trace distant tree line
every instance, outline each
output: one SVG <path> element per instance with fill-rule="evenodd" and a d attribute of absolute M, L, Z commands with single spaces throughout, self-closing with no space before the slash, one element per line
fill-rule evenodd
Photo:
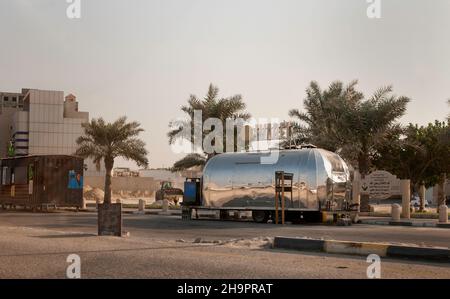
<path fill-rule="evenodd" d="M 296 144 L 309 143 L 337 153 L 364 176 L 376 169 L 384 169 L 403 179 L 410 179 L 412 190 L 417 191 L 420 185 L 431 186 L 439 183 L 443 184 L 450 173 L 450 116 L 445 120 L 435 120 L 424 127 L 413 124 L 403 126 L 398 121 L 405 113 L 410 99 L 405 96 L 394 96 L 392 85 L 380 88 L 367 98 L 357 87 L 357 81 L 353 81 L 346 85 L 340 81 L 332 82 L 326 89 L 322 89 L 317 82 L 313 81 L 308 86 L 302 109 L 291 109 L 288 114 L 296 121 L 286 121 L 290 128 L 289 136 L 281 134 Z M 193 110 L 201 110 L 203 118 L 215 117 L 221 119 L 242 117 L 249 120 L 250 114 L 245 111 L 246 106 L 239 94 L 228 98 L 218 98 L 219 89 L 211 84 L 205 97 L 201 99 L 191 95 L 186 106 L 182 106 L 182 111 L 189 115 L 187 122 L 193 123 Z M 172 170 L 181 170 L 197 166 L 202 167 L 213 154 L 192 153 L 175 163 Z M 169 143 L 173 144 L 180 137 L 179 132 L 183 129 L 181 125 L 168 133 Z M 290 144 L 285 140 L 282 146 Z"/>

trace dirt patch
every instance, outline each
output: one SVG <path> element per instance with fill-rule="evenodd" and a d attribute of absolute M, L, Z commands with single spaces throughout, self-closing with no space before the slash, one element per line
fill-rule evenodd
<path fill-rule="evenodd" d="M 104 197 L 104 192 L 102 189 L 96 188 L 92 188 L 89 186 L 85 186 L 83 189 L 83 196 L 86 201 L 92 201 L 99 202 L 103 201 Z"/>
<path fill-rule="evenodd" d="M 268 248 L 272 248 L 273 242 L 273 237 L 256 237 L 251 239 L 245 238 L 233 239 L 224 241 L 220 240 L 204 240 L 201 238 L 196 238 L 192 243 L 199 244 L 210 244 L 215 245 L 213 244 L 220 245 L 235 248 L 259 249 Z M 179 239 L 177 242 L 181 242 Z"/>
<path fill-rule="evenodd" d="M 137 204 L 139 201 L 139 199 L 144 199 L 148 203 L 154 202 L 154 198 L 150 197 L 152 192 L 146 191 L 130 191 L 122 190 L 118 192 L 112 192 L 112 200 L 115 201 L 118 199 L 120 199 L 122 203 L 128 203 Z M 104 193 L 103 189 L 98 188 L 87 185 L 83 189 L 83 196 L 86 202 L 97 202 L 102 203 L 104 198 Z M 161 204 L 162 206 L 162 201 Z"/>

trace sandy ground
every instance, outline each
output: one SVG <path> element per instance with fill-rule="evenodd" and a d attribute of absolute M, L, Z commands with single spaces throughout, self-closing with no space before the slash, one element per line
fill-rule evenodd
<path fill-rule="evenodd" d="M 183 222 L 177 217 L 142 215 L 127 215 L 124 222 L 126 228 L 132 234 L 125 238 L 95 236 L 95 216 L 91 213 L 62 213 L 40 214 L 4 212 L 0 214 L 0 278 L 65 278 L 68 254 L 80 255 L 82 277 L 87 278 L 366 278 L 367 263 L 364 257 L 297 252 L 270 249 L 269 244 L 274 235 L 304 236 L 341 239 L 381 240 L 408 243 L 414 241 L 443 246 L 450 243 L 448 230 L 380 227 L 376 226 L 331 227 L 319 226 L 285 226 L 265 225 L 242 222 L 200 221 Z M 450 278 L 450 265 L 445 264 L 389 259 L 382 259 L 382 278 Z"/>
<path fill-rule="evenodd" d="M 262 278 L 366 278 L 367 261 L 362 257 L 303 253 L 266 249 L 264 239 L 243 240 L 221 244 L 172 241 L 134 237 L 127 238 L 101 237 L 82 233 L 51 230 L 10 227 L 0 227 L 0 278 L 65 278 L 68 265 L 66 259 L 71 254 L 79 254 L 81 261 L 81 274 L 83 278 Z M 450 278 L 450 267 L 437 264 L 412 262 L 384 259 L 381 264 L 382 278 Z"/>

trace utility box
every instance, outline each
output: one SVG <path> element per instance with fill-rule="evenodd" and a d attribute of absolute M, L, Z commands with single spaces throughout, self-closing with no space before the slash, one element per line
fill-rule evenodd
<path fill-rule="evenodd" d="M 35 156 L 28 156 L 0 159 L 0 204 L 4 207 L 8 205 L 36 208 L 46 206 L 83 208 L 83 184 L 84 160 L 78 157 L 66 155 L 37 155 Z"/>
<path fill-rule="evenodd" d="M 188 178 L 184 183 L 183 205 L 200 205 L 201 203 L 201 182 L 200 178 Z"/>

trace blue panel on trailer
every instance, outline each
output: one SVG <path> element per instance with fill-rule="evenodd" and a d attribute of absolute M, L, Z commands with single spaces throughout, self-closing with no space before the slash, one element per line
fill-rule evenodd
<path fill-rule="evenodd" d="M 197 182 L 192 182 L 186 181 L 184 184 L 184 195 L 183 202 L 186 203 L 192 203 L 196 202 L 197 198 L 198 186 Z"/>

